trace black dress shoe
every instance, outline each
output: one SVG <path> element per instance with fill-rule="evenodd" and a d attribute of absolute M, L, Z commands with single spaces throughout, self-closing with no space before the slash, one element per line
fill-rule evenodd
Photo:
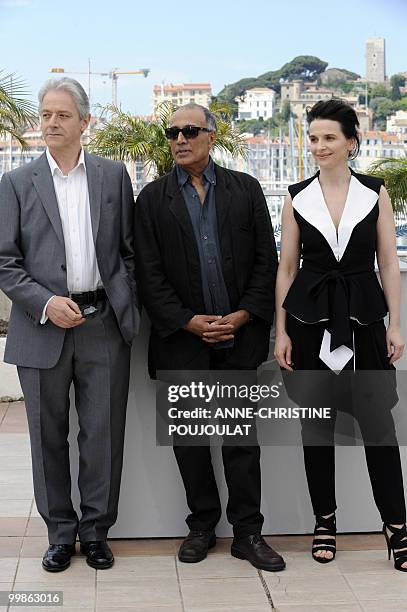
<path fill-rule="evenodd" d="M 114 556 L 106 541 L 92 541 L 88 542 L 81 542 L 80 549 L 81 547 L 81 552 L 87 556 L 87 564 L 93 568 L 98 569 L 106 569 L 111 567 L 114 562 Z"/>
<path fill-rule="evenodd" d="M 231 549 L 231 555 L 237 558 L 248 560 L 255 568 L 270 571 L 280 571 L 285 569 L 286 565 L 283 558 L 266 543 L 263 537 L 259 533 L 241 538 L 234 538 Z"/>
<path fill-rule="evenodd" d="M 216 538 L 214 530 L 208 531 L 191 530 L 183 542 L 178 553 L 178 557 L 181 562 L 190 563 L 194 563 L 199 562 L 206 558 L 209 549 L 216 545 Z"/>
<path fill-rule="evenodd" d="M 70 565 L 71 556 L 75 554 L 75 544 L 51 544 L 48 548 L 43 557 L 42 566 L 46 571 L 53 572 L 58 572 L 67 569 Z"/>

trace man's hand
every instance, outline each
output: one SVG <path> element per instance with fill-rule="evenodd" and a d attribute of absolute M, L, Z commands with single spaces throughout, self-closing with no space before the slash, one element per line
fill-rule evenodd
<path fill-rule="evenodd" d="M 184 327 L 184 329 L 198 336 L 204 340 L 207 341 L 205 337 L 208 332 L 214 334 L 214 338 L 211 343 L 225 340 L 232 339 L 234 335 L 230 335 L 231 325 L 225 324 L 217 327 L 215 331 L 212 331 L 214 326 L 223 318 L 219 315 L 194 315 Z M 216 335 L 222 338 L 220 339 L 215 339 Z"/>
<path fill-rule="evenodd" d="M 85 319 L 82 314 L 78 305 L 74 301 L 69 298 L 60 296 L 54 296 L 49 302 L 46 310 L 46 314 L 51 322 L 57 326 L 63 328 L 70 328 L 78 326 L 84 323 Z"/>
<path fill-rule="evenodd" d="M 228 340 L 233 339 L 236 332 L 239 328 L 250 320 L 250 315 L 248 311 L 244 310 L 239 310 L 219 318 L 210 324 L 210 330 L 204 332 L 203 337 L 204 341 L 211 344 Z"/>

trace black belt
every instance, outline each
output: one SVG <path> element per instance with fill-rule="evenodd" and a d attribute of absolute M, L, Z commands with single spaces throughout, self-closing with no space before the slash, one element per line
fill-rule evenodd
<path fill-rule="evenodd" d="M 331 341 L 330 350 L 332 351 L 342 345 L 346 345 L 352 343 L 352 328 L 349 316 L 349 303 L 348 286 L 346 281 L 346 277 L 367 273 L 374 272 L 374 268 L 362 267 L 363 266 L 347 269 L 335 269 L 327 270 L 314 265 L 306 263 L 303 267 L 311 271 L 319 273 L 321 275 L 308 289 L 310 295 L 316 298 L 321 292 L 328 291 L 329 317 L 328 331 L 331 333 Z"/>
<path fill-rule="evenodd" d="M 107 300 L 107 296 L 106 292 L 104 288 L 98 288 L 97 290 L 79 293 L 74 293 L 69 296 L 72 300 L 80 306 L 87 305 L 94 305 L 98 302 L 105 301 Z"/>

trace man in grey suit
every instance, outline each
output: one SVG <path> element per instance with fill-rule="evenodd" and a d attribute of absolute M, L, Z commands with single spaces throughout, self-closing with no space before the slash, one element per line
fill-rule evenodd
<path fill-rule="evenodd" d="M 40 158 L 3 176 L 0 185 L 0 288 L 13 300 L 5 356 L 5 362 L 16 364 L 25 399 L 30 433 L 35 497 L 38 509 L 47 525 L 50 545 L 41 563 L 47 571 L 61 571 L 69 566 L 77 535 L 89 565 L 98 569 L 110 568 L 114 559 L 106 540 L 109 527 L 116 521 L 122 464 L 125 418 L 129 380 L 130 346 L 139 324 L 134 276 L 133 228 L 134 202 L 131 182 L 123 164 L 91 155 L 81 148 L 81 136 L 90 122 L 89 101 L 81 85 L 73 79 L 65 78 L 46 82 L 39 94 L 41 126 L 47 149 Z M 79 425 L 79 486 L 81 498 L 81 516 L 79 520 L 72 504 L 68 438 L 69 428 L 69 392 L 73 382 Z"/>

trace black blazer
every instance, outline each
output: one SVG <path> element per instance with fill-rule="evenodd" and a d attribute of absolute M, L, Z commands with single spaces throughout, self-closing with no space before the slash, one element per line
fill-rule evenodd
<path fill-rule="evenodd" d="M 149 351 L 149 372 L 154 379 L 158 370 L 195 369 L 208 369 L 210 347 L 197 336 L 181 328 L 196 314 L 206 314 L 202 289 L 199 255 L 190 217 L 178 184 L 175 167 L 170 173 L 145 186 L 136 200 L 135 231 L 136 275 L 140 296 L 152 323 Z M 224 278 L 232 310 L 245 309 L 251 313 L 252 321 L 240 328 L 236 335 L 232 353 L 233 367 L 250 369 L 258 367 L 267 357 L 269 345 L 269 330 L 274 317 L 275 281 L 278 261 L 272 226 L 264 195 L 260 185 L 256 179 L 246 174 L 225 169 L 215 164 L 217 182 L 215 187 L 218 228 Z"/>

